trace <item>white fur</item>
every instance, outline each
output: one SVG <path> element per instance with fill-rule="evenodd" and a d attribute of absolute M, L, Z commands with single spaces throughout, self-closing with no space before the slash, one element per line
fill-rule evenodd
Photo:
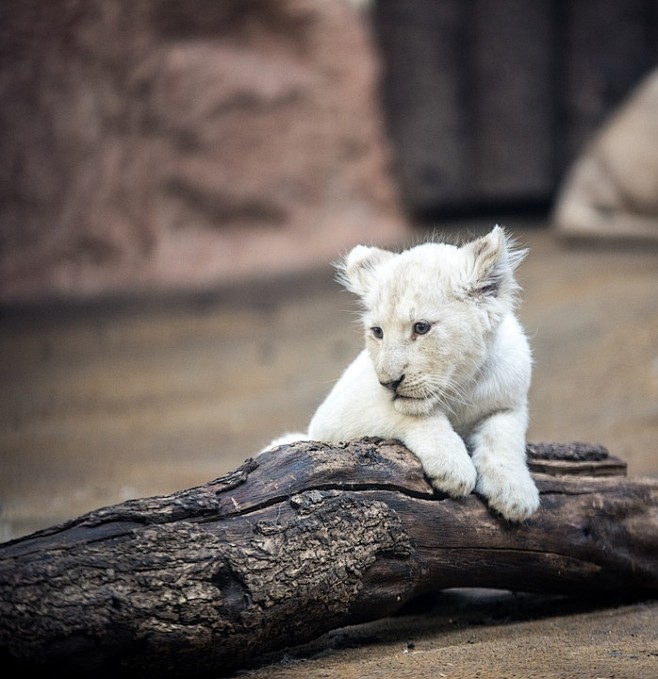
<path fill-rule="evenodd" d="M 424 243 L 398 254 L 372 247 L 356 246 L 340 266 L 340 277 L 345 286 L 361 298 L 367 348 L 351 363 L 312 418 L 307 434 L 288 434 L 271 445 L 305 438 L 333 443 L 368 436 L 398 439 L 418 457 L 434 487 L 458 498 L 474 490 L 486 497 L 490 505 L 510 521 L 523 521 L 539 507 L 539 494 L 526 466 L 527 395 L 531 378 L 531 355 L 526 337 L 514 314 L 517 286 L 512 272 L 526 253 L 513 249 L 502 228 L 496 226 L 488 235 L 459 247 L 442 243 Z"/>

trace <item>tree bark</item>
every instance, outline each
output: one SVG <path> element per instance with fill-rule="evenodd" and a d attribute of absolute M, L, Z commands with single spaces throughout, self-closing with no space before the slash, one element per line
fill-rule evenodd
<path fill-rule="evenodd" d="M 599 447 L 580 444 L 528 446 L 529 459 L 542 496 L 542 508 L 522 525 L 510 524 L 491 512 L 475 493 L 458 501 L 431 490 L 416 458 L 395 441 L 364 440 L 338 445 L 304 442 L 281 448 L 246 461 L 238 470 L 207 484 L 166 496 L 135 500 L 92 512 L 73 521 L 0 545 L 0 657 L 7 663 L 46 668 L 51 676 L 76 674 L 189 676 L 204 672 L 227 674 L 266 652 L 302 643 L 333 628 L 390 615 L 414 596 L 451 587 L 477 586 L 554 593 L 654 596 L 658 593 L 658 480 L 624 479 L 625 464 Z"/>

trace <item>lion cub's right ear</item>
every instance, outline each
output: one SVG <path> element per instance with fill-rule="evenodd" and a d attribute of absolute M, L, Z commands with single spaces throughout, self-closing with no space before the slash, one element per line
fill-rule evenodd
<path fill-rule="evenodd" d="M 356 245 L 336 267 L 338 271 L 338 280 L 350 291 L 362 297 L 367 293 L 376 274 L 376 269 L 385 262 L 395 257 L 394 253 L 375 247 Z"/>

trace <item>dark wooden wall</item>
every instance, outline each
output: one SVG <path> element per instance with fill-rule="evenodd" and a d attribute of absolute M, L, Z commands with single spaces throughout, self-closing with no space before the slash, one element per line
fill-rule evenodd
<path fill-rule="evenodd" d="M 377 0 L 373 6 L 373 26 L 383 65 L 381 89 L 390 134 L 394 145 L 395 167 L 403 200 L 411 215 L 425 218 L 504 207 L 547 206 L 566 169 L 593 132 L 639 81 L 658 63 L 658 0 Z"/>

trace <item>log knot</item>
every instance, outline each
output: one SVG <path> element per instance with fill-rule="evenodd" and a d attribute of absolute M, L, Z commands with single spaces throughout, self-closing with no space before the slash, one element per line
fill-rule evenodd
<path fill-rule="evenodd" d="M 346 612 L 360 591 L 364 574 L 382 552 L 404 559 L 412 554 L 412 545 L 396 512 L 383 502 L 366 499 L 335 491 L 310 490 L 290 497 L 287 510 L 279 507 L 274 518 L 252 524 L 252 534 L 247 544 L 225 546 L 224 553 L 231 568 L 241 579 L 255 604 L 263 608 L 280 605 L 285 618 L 301 601 L 305 607 L 317 606 L 319 614 Z"/>

